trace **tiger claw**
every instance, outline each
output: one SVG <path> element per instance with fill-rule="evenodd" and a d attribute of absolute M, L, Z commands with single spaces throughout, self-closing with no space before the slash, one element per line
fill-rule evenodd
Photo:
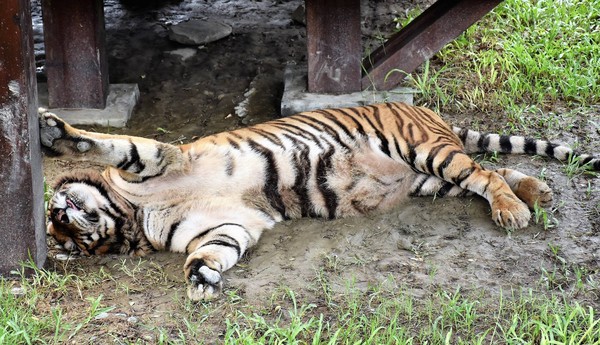
<path fill-rule="evenodd" d="M 493 203 L 492 208 L 492 217 L 495 223 L 499 226 L 510 229 L 520 229 L 525 227 L 528 225 L 531 215 L 530 211 L 526 204 L 519 200 L 516 200 L 512 198 L 503 198 Z"/>

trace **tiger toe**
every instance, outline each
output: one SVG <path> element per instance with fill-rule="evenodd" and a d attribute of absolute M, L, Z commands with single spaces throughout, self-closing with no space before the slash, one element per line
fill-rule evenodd
<path fill-rule="evenodd" d="M 500 226 L 507 229 L 520 229 L 525 227 L 528 225 L 531 215 L 530 211 L 526 204 L 519 200 L 515 196 L 510 195 L 499 197 L 492 205 L 492 217 L 495 223 Z"/>
<path fill-rule="evenodd" d="M 220 294 L 223 284 L 221 274 L 217 269 L 209 267 L 203 259 L 193 259 L 190 263 L 186 265 L 188 286 L 187 293 L 189 298 L 196 301 L 213 299 Z"/>
<path fill-rule="evenodd" d="M 42 107 L 39 111 L 40 133 L 40 139 L 41 143 L 44 147 L 51 148 L 56 140 L 61 138 L 65 135 L 64 128 L 64 124 L 62 120 L 55 115 L 49 112 L 45 111 Z"/>
<path fill-rule="evenodd" d="M 553 197 L 553 193 L 549 186 L 545 183 L 533 177 L 526 177 L 520 181 L 515 193 L 518 197 L 522 200 L 532 209 L 537 205 L 543 207 L 547 207 L 551 206 Z"/>

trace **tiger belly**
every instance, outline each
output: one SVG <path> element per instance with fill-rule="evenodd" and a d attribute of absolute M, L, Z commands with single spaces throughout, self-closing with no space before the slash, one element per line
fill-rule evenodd
<path fill-rule="evenodd" d="M 408 197 L 410 188 L 416 176 L 412 169 L 406 163 L 394 161 L 378 152 L 369 151 L 356 154 L 349 159 L 340 161 L 335 163 L 332 172 L 328 177 L 327 183 L 336 193 L 338 197 L 338 206 L 336 217 L 344 217 L 360 215 L 387 210 L 395 206 Z"/>
<path fill-rule="evenodd" d="M 366 149 L 351 154 L 343 153 L 334 153 L 326 163 L 319 164 L 319 159 L 312 163 L 313 168 L 306 178 L 300 178 L 305 182 L 300 186 L 293 184 L 280 184 L 276 192 L 267 190 L 263 186 L 247 190 L 242 198 L 246 206 L 259 210 L 269 215 L 276 221 L 293 218 L 308 217 L 339 218 L 360 215 L 388 209 L 398 204 L 409 195 L 410 187 L 416 176 L 407 164 L 395 161 L 379 152 Z M 301 174 L 300 169 L 296 168 L 294 174 Z M 299 181 L 299 177 L 291 180 Z"/>

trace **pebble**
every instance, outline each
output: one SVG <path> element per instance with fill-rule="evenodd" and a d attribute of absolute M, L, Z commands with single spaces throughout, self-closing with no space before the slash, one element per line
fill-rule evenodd
<path fill-rule="evenodd" d="M 55 255 L 55 259 L 61 261 L 65 261 L 69 260 L 70 256 L 67 254 L 60 253 Z"/>
<path fill-rule="evenodd" d="M 14 287 L 11 289 L 11 293 L 14 295 L 24 295 L 25 293 L 25 289 L 21 287 Z"/>
<path fill-rule="evenodd" d="M 173 25 L 168 28 L 168 34 L 170 39 L 179 43 L 189 45 L 200 45 L 215 41 L 230 35 L 232 31 L 232 27 L 224 23 L 212 20 L 191 20 Z"/>
<path fill-rule="evenodd" d="M 185 61 L 195 55 L 197 50 L 192 48 L 183 48 L 174 50 L 168 52 L 169 54 L 174 55 L 180 57 L 182 61 Z"/>
<path fill-rule="evenodd" d="M 126 320 L 130 323 L 134 324 L 138 322 L 138 318 L 134 316 L 131 316 Z"/>
<path fill-rule="evenodd" d="M 99 320 L 107 318 L 109 315 L 109 313 L 105 312 L 103 312 L 99 314 L 95 317 L 95 320 Z"/>

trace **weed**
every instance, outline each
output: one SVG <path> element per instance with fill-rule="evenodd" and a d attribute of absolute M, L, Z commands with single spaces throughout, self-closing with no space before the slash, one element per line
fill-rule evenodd
<path fill-rule="evenodd" d="M 507 109 L 522 109 L 514 114 L 524 114 L 524 109 L 543 109 L 554 103 L 588 105 L 600 102 L 600 81 L 597 77 L 600 73 L 600 43 L 594 22 L 600 15 L 600 0 L 586 1 L 580 0 L 557 2 L 549 0 L 530 2 L 507 0 L 438 53 L 436 66 L 425 65 L 423 69 L 408 80 L 410 84 L 423 92 L 419 95 L 423 104 L 453 104 L 459 108 L 496 109 L 500 107 Z M 519 115 L 510 120 L 521 128 L 528 126 L 529 118 Z M 397 23 L 405 24 L 405 19 L 397 19 Z"/>
<path fill-rule="evenodd" d="M 536 224 L 542 224 L 545 231 L 555 227 L 559 224 L 558 220 L 550 213 L 550 215 L 547 210 L 541 207 L 536 201 L 533 208 L 534 214 L 534 220 Z"/>
<path fill-rule="evenodd" d="M 577 176 L 586 175 L 593 176 L 591 177 L 595 177 L 599 174 L 593 169 L 593 166 L 589 163 L 581 164 L 581 158 L 570 154 L 567 163 L 563 168 L 563 170 L 569 179 L 572 179 Z"/>

